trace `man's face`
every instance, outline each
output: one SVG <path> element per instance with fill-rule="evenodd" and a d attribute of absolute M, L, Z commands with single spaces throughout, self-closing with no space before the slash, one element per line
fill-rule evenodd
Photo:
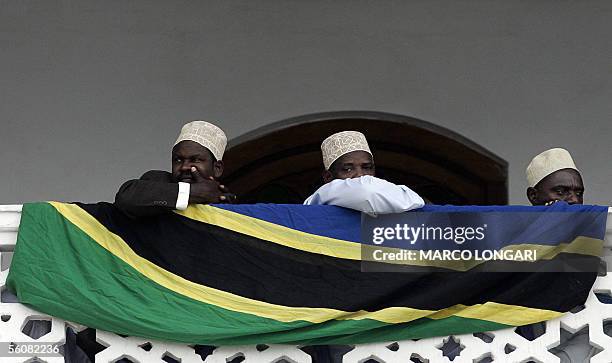
<path fill-rule="evenodd" d="M 549 175 L 540 181 L 535 187 L 531 187 L 527 189 L 527 197 L 533 205 L 543 205 L 549 202 L 560 201 L 564 201 L 570 204 L 583 204 L 583 200 L 584 188 L 582 178 L 578 171 L 571 169 L 562 169 Z"/>
<path fill-rule="evenodd" d="M 335 179 L 344 179 L 355 178 L 366 175 L 375 176 L 375 167 L 372 156 L 368 153 L 364 151 L 354 151 L 346 154 L 337 159 L 323 175 L 325 183 Z"/>
<path fill-rule="evenodd" d="M 175 181 L 191 183 L 196 182 L 190 168 L 195 167 L 202 177 L 207 178 L 211 176 L 218 179 L 222 174 L 223 170 L 223 165 L 222 161 L 216 161 L 211 153 L 208 149 L 193 141 L 186 140 L 176 144 L 172 150 L 172 175 Z"/>

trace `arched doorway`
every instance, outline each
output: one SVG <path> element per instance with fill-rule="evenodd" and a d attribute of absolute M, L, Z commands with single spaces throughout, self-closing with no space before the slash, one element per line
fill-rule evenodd
<path fill-rule="evenodd" d="M 226 166 L 224 181 L 232 191 L 238 194 L 241 203 L 269 202 L 274 203 L 300 203 L 321 185 L 322 162 L 320 144 L 324 138 L 335 132 L 346 130 L 356 130 L 365 133 L 373 152 L 378 175 L 394 183 L 407 185 L 434 204 L 476 205 L 507 204 L 507 162 L 473 142 L 452 131 L 425 121 L 405 116 L 380 112 L 360 111 L 341 111 L 305 115 L 276 122 L 247 133 L 230 141 L 224 159 Z"/>

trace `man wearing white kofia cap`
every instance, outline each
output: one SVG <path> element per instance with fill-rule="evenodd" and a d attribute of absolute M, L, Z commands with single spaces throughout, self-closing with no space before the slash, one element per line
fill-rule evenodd
<path fill-rule="evenodd" d="M 582 178 L 569 152 L 562 148 L 554 148 L 545 151 L 535 156 L 526 168 L 526 177 L 528 185 L 527 196 L 532 205 L 550 205 L 560 201 L 570 204 L 583 204 L 584 187 Z M 588 331 L 581 331 L 562 341 L 560 345 L 550 350 L 559 358 L 561 363 L 588 362 L 593 355 L 597 354 L 598 350 L 590 345 Z M 517 332 L 527 339 L 532 340 L 545 332 L 545 323 L 537 323 L 517 328 Z M 596 293 L 600 301 L 604 302 L 605 297 Z"/>
<path fill-rule="evenodd" d="M 527 192 L 527 196 L 532 205 L 549 205 L 558 201 L 564 201 L 570 204 L 583 204 L 584 187 L 581 175 L 576 166 L 569 152 L 562 148 L 554 148 L 545 151 L 535 156 L 527 167 L 526 174 L 528 185 Z"/>
<path fill-rule="evenodd" d="M 140 217 L 160 214 L 174 209 L 183 210 L 187 208 L 188 204 L 200 204 L 230 202 L 234 202 L 235 196 L 228 192 L 227 188 L 217 181 L 222 174 L 224 165 L 222 159 L 227 142 L 226 136 L 220 128 L 206 121 L 193 121 L 184 125 L 172 149 L 172 165 L 171 172 L 156 170 L 148 171 L 138 179 L 128 181 L 122 185 L 115 197 L 115 205 L 131 217 Z"/>
<path fill-rule="evenodd" d="M 375 165 L 372 153 L 365 137 L 362 133 L 355 131 L 342 131 L 334 134 L 325 139 L 321 146 L 325 171 L 322 176 L 325 184 L 306 200 L 303 204 L 326 204 L 339 206 L 356 210 L 373 215 L 379 214 L 398 213 L 423 207 L 424 202 L 421 197 L 409 188 L 403 185 L 397 185 L 375 177 Z"/>

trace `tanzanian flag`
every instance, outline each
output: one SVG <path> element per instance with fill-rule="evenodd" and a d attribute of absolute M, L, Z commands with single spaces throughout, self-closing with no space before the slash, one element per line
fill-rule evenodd
<path fill-rule="evenodd" d="M 482 272 L 475 266 L 466 270 L 449 266 L 437 266 L 437 271 L 387 272 L 362 272 L 362 250 L 359 213 L 333 206 L 271 205 L 192 205 L 187 210 L 144 219 L 130 219 L 110 204 L 70 204 L 50 202 L 24 204 L 17 243 L 7 284 L 23 303 L 45 313 L 95 328 L 133 336 L 195 344 L 223 345 L 267 343 L 305 344 L 355 344 L 487 331 L 533 323 L 558 317 L 585 301 L 596 276 L 595 272 L 550 273 L 546 270 L 529 272 Z M 505 241 L 503 235 L 498 235 L 496 249 L 524 243 L 550 247 L 551 243 L 542 232 L 546 219 L 510 218 L 516 212 L 551 211 L 573 215 L 561 226 L 550 222 L 547 228 L 554 236 L 553 248 L 538 261 L 544 268 L 547 262 L 574 256 L 592 258 L 596 265 L 603 242 L 607 209 L 602 207 L 560 205 L 555 207 L 448 207 L 428 206 L 412 213 L 501 213 L 524 240 Z"/>

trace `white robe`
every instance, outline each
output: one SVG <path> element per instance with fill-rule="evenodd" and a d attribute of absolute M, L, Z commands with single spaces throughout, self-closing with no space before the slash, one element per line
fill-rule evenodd
<path fill-rule="evenodd" d="M 304 205 L 318 205 L 323 204 L 339 206 L 360 211 L 372 215 L 382 214 L 399 213 L 423 207 L 425 203 L 423 199 L 416 193 L 409 188 L 403 185 L 396 185 L 385 180 L 370 176 L 363 176 L 358 178 L 344 179 L 336 179 L 322 186 L 313 194 L 304 201 Z"/>

